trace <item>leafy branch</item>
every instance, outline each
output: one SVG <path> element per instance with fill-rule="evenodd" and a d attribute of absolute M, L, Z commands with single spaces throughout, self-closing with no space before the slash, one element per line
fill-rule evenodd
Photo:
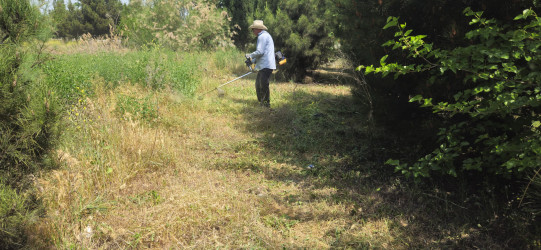
<path fill-rule="evenodd" d="M 521 175 L 541 160 L 541 133 L 539 129 L 541 122 L 541 57 L 539 51 L 541 47 L 541 20 L 533 10 L 528 9 L 516 16 L 512 24 L 502 24 L 493 19 L 485 19 L 482 12 L 475 12 L 468 8 L 463 13 L 472 19 L 470 23 L 475 28 L 465 34 L 466 46 L 449 49 L 437 49 L 430 43 L 425 42 L 426 35 L 412 35 L 413 31 L 406 29 L 406 24 L 400 24 L 397 17 L 389 17 L 383 29 L 396 28 L 395 39 L 382 44 L 395 50 L 399 49 L 407 54 L 407 58 L 413 59 L 415 63 L 403 64 L 387 62 L 388 54 L 380 59 L 380 66 L 360 66 L 356 69 L 369 73 L 380 74 L 384 77 L 390 74 L 394 74 L 395 79 L 402 75 L 424 73 L 429 75 L 428 84 L 444 80 L 444 75 L 452 75 L 461 82 L 453 83 L 453 88 L 449 90 L 451 98 L 441 98 L 437 101 L 429 96 L 416 95 L 409 100 L 420 103 L 422 107 L 428 107 L 443 117 L 455 117 L 460 113 L 462 118 L 453 120 L 447 120 L 447 125 L 439 130 L 439 147 L 413 163 L 402 163 L 398 160 L 388 160 L 387 164 L 395 166 L 397 171 L 416 177 L 429 177 L 432 172 L 456 176 L 459 172 L 470 171 L 483 171 L 506 176 Z"/>

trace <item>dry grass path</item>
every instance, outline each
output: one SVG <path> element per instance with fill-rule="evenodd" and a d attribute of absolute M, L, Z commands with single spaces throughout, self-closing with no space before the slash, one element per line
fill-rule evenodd
<path fill-rule="evenodd" d="M 58 155 L 61 168 L 42 175 L 37 185 L 45 205 L 45 216 L 34 227 L 32 242 L 37 246 L 53 246 L 59 248 L 117 249 L 122 248 L 178 249 L 191 248 L 308 248 L 313 249 L 336 248 L 404 248 L 429 245 L 435 235 L 412 223 L 411 209 L 423 209 L 405 196 L 392 196 L 398 187 L 372 169 L 384 167 L 361 157 L 367 148 L 368 124 L 351 96 L 349 87 L 332 85 L 280 83 L 271 83 L 273 111 L 257 106 L 252 79 L 244 79 L 225 87 L 226 95 L 220 98 L 211 92 L 202 100 L 181 97 L 170 92 L 156 93 L 129 85 L 119 87 L 113 92 L 105 91 L 97 81 L 95 98 L 83 100 L 73 107 Z M 119 96 L 131 96 L 143 110 L 158 112 L 156 117 L 147 118 L 140 113 L 119 113 L 118 106 L 123 104 Z M 231 77 L 207 76 L 200 93 Z"/>

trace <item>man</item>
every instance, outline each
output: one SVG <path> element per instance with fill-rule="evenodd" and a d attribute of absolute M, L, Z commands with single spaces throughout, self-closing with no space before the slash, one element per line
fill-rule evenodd
<path fill-rule="evenodd" d="M 267 31 L 267 27 L 264 25 L 262 20 L 255 20 L 249 28 L 253 31 L 251 32 L 258 37 L 257 42 L 256 51 L 245 55 L 249 58 L 256 64 L 256 70 L 259 70 L 256 80 L 255 86 L 258 100 L 262 106 L 270 108 L 270 99 L 269 80 L 272 73 L 276 68 L 273 38 L 271 36 Z"/>

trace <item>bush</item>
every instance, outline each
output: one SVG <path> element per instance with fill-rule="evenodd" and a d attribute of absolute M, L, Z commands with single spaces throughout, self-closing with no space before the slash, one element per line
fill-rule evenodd
<path fill-rule="evenodd" d="M 58 55 L 56 59 L 47 62 L 42 69 L 47 74 L 46 80 L 61 96 L 64 101 L 69 102 L 77 101 L 91 90 L 92 78 L 101 77 L 113 87 L 117 86 L 122 80 L 154 89 L 160 89 L 169 88 L 188 96 L 193 95 L 199 82 L 198 77 L 198 67 L 200 63 L 196 55 L 175 53 L 167 50 L 151 49 L 142 51 L 135 51 L 124 53 L 73 54 Z"/>
<path fill-rule="evenodd" d="M 239 51 L 240 50 L 234 49 L 227 49 L 223 50 L 218 50 L 212 54 L 214 55 L 213 61 L 215 66 L 218 71 L 225 71 L 229 73 L 231 72 L 236 73 L 245 73 L 248 69 L 244 62 L 244 54 Z"/>
<path fill-rule="evenodd" d="M 57 99 L 52 91 L 44 84 L 42 76 L 37 66 L 46 57 L 39 51 L 30 51 L 35 48 L 41 48 L 38 43 L 42 43 L 50 37 L 50 30 L 48 24 L 48 20 L 41 15 L 38 9 L 27 0 L 0 0 L 0 171 L 0 246 L 5 249 L 20 249 L 26 241 L 25 228 L 31 214 L 29 206 L 24 197 L 18 194 L 12 187 L 22 180 L 23 176 L 39 169 L 45 165 L 44 160 L 47 154 L 53 147 L 58 135 L 58 123 L 59 111 Z"/>
<path fill-rule="evenodd" d="M 58 108 L 55 96 L 44 84 L 39 71 L 35 66 L 40 63 L 40 59 L 29 55 L 36 53 L 43 58 L 41 51 L 35 52 L 28 50 L 39 47 L 35 42 L 43 42 L 50 37 L 50 29 L 48 29 L 48 19 L 42 16 L 37 8 L 31 5 L 29 1 L 0 0 L 0 34 L 3 40 L 0 46 L 0 112 L 0 175 L 10 176 L 9 180 L 14 183 L 23 175 L 36 170 L 42 165 L 42 161 L 46 154 L 53 146 L 58 134 Z"/>
<path fill-rule="evenodd" d="M 339 39 L 340 45 L 340 50 L 358 65 L 365 65 L 378 64 L 381 57 L 388 55 L 390 60 L 403 63 L 408 60 L 406 57 L 407 53 L 380 46 L 393 37 L 393 30 L 377 30 L 373 27 L 383 27 L 388 16 L 396 16 L 418 34 L 426 35 L 425 41 L 433 44 L 435 48 L 446 49 L 468 45 L 468 41 L 464 40 L 464 34 L 470 30 L 469 20 L 465 18 L 462 12 L 468 6 L 476 10 L 483 10 L 485 17 L 497 19 L 503 23 L 512 23 L 515 14 L 540 2 L 536 0 L 518 0 L 514 1 L 504 0 L 440 0 L 436 1 L 414 0 L 387 0 L 383 1 L 367 0 L 336 0 L 334 13 L 341 13 L 335 16 L 337 26 L 334 32 Z M 440 77 L 438 81 L 439 88 L 427 87 L 424 79 L 431 77 L 421 73 L 402 76 L 395 80 L 367 76 L 367 80 L 373 95 L 378 97 L 374 99 L 374 118 L 378 121 L 386 121 L 390 129 L 399 133 L 404 130 L 406 126 L 399 126 L 388 119 L 410 119 L 421 116 L 429 117 L 433 121 L 438 121 L 437 117 L 431 117 L 428 110 L 419 109 L 416 105 L 408 102 L 410 95 L 422 94 L 427 97 L 448 96 L 448 89 L 459 87 L 460 76 L 446 75 L 447 79 Z M 434 138 L 433 133 L 422 131 L 418 136 L 423 137 L 427 135 Z M 363 93 L 362 90 L 355 93 Z"/>
<path fill-rule="evenodd" d="M 117 97 L 116 111 L 119 115 L 123 117 L 128 114 L 130 114 L 130 118 L 135 118 L 143 120 L 150 122 L 158 117 L 158 111 L 156 107 L 156 103 L 152 102 L 150 95 L 143 98 L 138 98 L 121 94 L 118 94 Z"/>
<path fill-rule="evenodd" d="M 156 0 L 143 3 L 139 1 L 132 1 L 126 9 L 121 23 L 122 33 L 132 45 L 143 46 L 157 43 L 165 47 L 176 51 L 203 50 L 214 49 L 218 47 L 228 47 L 232 46 L 231 35 L 228 28 L 229 20 L 225 11 L 221 11 L 213 4 L 203 0 L 191 1 Z"/>
<path fill-rule="evenodd" d="M 512 24 L 503 24 L 493 19 L 485 19 L 482 12 L 474 12 L 468 8 L 464 14 L 472 17 L 471 24 L 478 27 L 465 34 L 466 46 L 449 49 L 437 49 L 431 44 L 424 41 L 425 35 L 412 36 L 412 30 L 406 30 L 406 24 L 399 24 L 397 18 L 390 17 L 385 28 L 395 27 L 397 40 L 391 40 L 383 45 L 402 50 L 413 60 L 413 64 L 386 63 L 387 55 L 382 58 L 379 67 L 362 67 L 366 73 L 393 74 L 397 77 L 403 75 L 419 73 L 427 73 L 431 76 L 427 83 L 430 88 L 442 88 L 435 84 L 441 79 L 451 74 L 461 80 L 451 90 L 447 89 L 449 98 L 440 97 L 439 99 L 418 95 L 412 98 L 409 102 L 419 102 L 422 107 L 428 107 L 446 121 L 446 125 L 440 129 L 437 148 L 414 163 L 401 163 L 397 160 L 387 161 L 404 174 L 419 177 L 427 177 L 434 173 L 455 176 L 461 173 L 477 171 L 493 175 L 522 178 L 527 173 L 538 167 L 541 156 L 541 124 L 540 120 L 541 86 L 541 74 L 539 70 L 541 59 L 539 51 L 541 47 L 541 20 L 534 11 L 528 9 L 516 17 Z"/>
<path fill-rule="evenodd" d="M 25 244 L 25 226 L 28 220 L 30 214 L 26 206 L 24 197 L 18 195 L 16 191 L 9 186 L 7 186 L 0 182 L 0 243 L 3 249 L 18 249 Z"/>
<path fill-rule="evenodd" d="M 273 2 L 277 5 L 276 9 L 271 9 L 273 4 L 266 5 L 265 11 L 256 11 L 255 18 L 263 20 L 273 38 L 275 46 L 275 50 L 279 50 L 283 52 L 287 58 L 287 63 L 279 69 L 284 72 L 286 76 L 293 78 L 296 81 L 300 82 L 310 69 L 316 69 L 318 66 L 327 61 L 333 51 L 334 39 L 332 31 L 333 19 L 330 9 L 333 4 L 331 1 L 321 0 L 290 0 L 286 1 Z"/>

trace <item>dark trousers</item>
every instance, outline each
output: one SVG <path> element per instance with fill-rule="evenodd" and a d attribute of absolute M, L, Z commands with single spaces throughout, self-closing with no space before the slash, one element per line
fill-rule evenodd
<path fill-rule="evenodd" d="M 272 69 L 264 68 L 266 69 L 262 69 L 258 72 L 255 85 L 256 89 L 257 98 L 261 105 L 266 107 L 270 107 L 270 97 L 269 80 L 273 70 Z"/>

